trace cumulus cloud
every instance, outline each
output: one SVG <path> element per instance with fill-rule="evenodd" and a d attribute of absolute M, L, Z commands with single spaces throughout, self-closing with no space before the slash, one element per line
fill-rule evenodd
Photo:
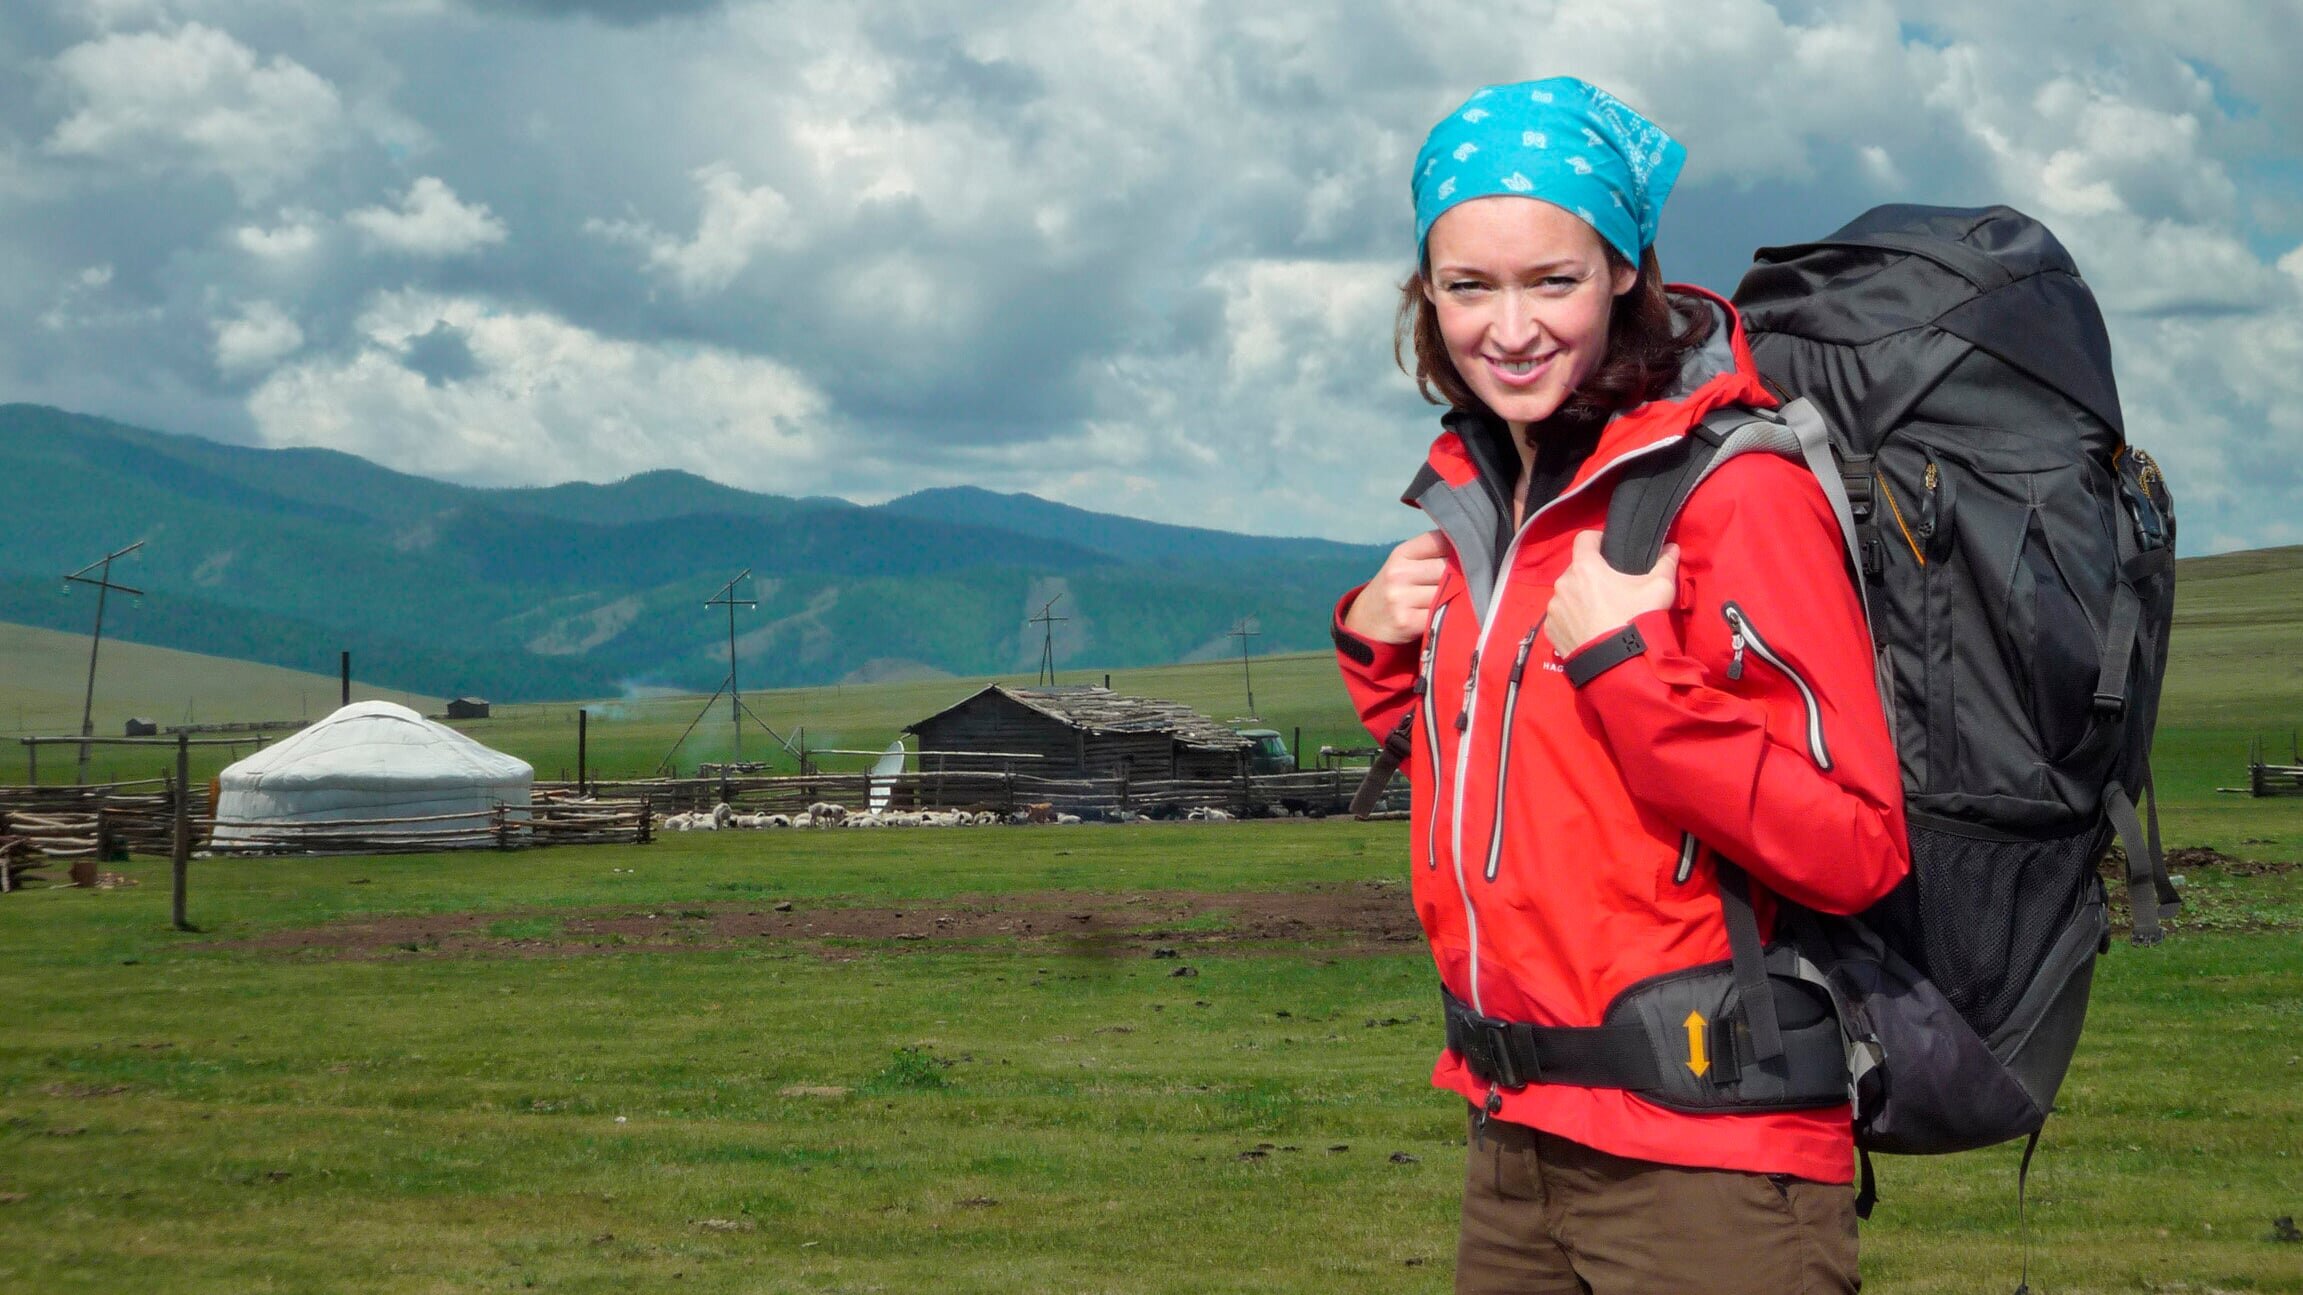
<path fill-rule="evenodd" d="M 779 364 L 710 347 L 638 343 L 605 337 L 547 313 L 500 306 L 475 298 L 394 291 L 379 295 L 355 322 L 357 342 L 348 354 L 308 360 L 276 370 L 252 394 L 249 406 L 266 444 L 323 445 L 356 453 L 401 470 L 474 483 L 513 484 L 578 477 L 603 481 L 669 465 L 756 488 L 805 493 L 822 481 L 837 444 L 818 424 L 823 402 L 802 378 Z"/>
<path fill-rule="evenodd" d="M 790 203 L 772 186 L 747 187 L 738 171 L 724 163 L 713 163 L 693 173 L 702 206 L 695 235 L 685 240 L 663 233 L 645 221 L 589 219 L 584 226 L 588 232 L 642 249 L 647 265 L 667 275 L 682 291 L 694 296 L 717 292 L 732 284 L 762 250 L 792 246 L 796 237 Z"/>
<path fill-rule="evenodd" d="M 302 346 L 305 339 L 301 327 L 277 305 L 267 300 L 246 303 L 235 317 L 214 321 L 214 351 L 217 368 L 228 377 L 237 377 L 263 370 Z"/>
<path fill-rule="evenodd" d="M 269 227 L 256 224 L 244 224 L 232 230 L 231 237 L 234 244 L 249 255 L 268 261 L 287 261 L 305 256 L 317 247 L 320 238 L 319 219 L 308 210 L 293 209 L 280 212 L 277 224 Z"/>
<path fill-rule="evenodd" d="M 52 131 L 46 145 L 52 154 L 159 169 L 183 167 L 222 174 L 250 199 L 265 196 L 303 174 L 320 156 L 343 143 L 344 108 L 333 85 L 285 55 L 264 60 L 226 32 L 193 21 L 172 29 L 109 34 L 63 51 L 54 61 L 54 73 L 74 108 Z"/>
<path fill-rule="evenodd" d="M 184 429 L 336 445 L 408 467 L 511 482 L 679 464 L 740 485 L 875 498 L 965 480 L 1178 521 L 1378 540 L 1416 527 L 1393 496 L 1435 425 L 1389 357 L 1393 290 L 1409 259 L 1405 170 L 1424 128 L 1477 83 L 1573 72 L 1606 84 L 1683 138 L 1692 160 L 1662 228 L 1673 275 L 1728 289 L 1757 245 L 1817 237 L 1877 201 L 2016 206 L 2046 220 L 2075 255 L 2108 312 L 2132 434 L 2166 462 L 2186 517 L 2185 551 L 2273 540 L 2303 507 L 2303 388 L 2303 164 L 2288 125 L 2303 118 L 2303 10 L 2251 0 L 1799 0 L 1514 0 L 1445 16 L 1402 0 L 1270 8 L 913 0 L 800 10 L 762 0 L 406 0 L 310 22 L 290 0 L 155 5 L 114 0 L 58 18 L 41 94 L 0 95 L 0 374 L 18 390 L 85 391 L 95 412 L 214 410 Z"/>
<path fill-rule="evenodd" d="M 395 209 L 380 206 L 357 209 L 345 215 L 345 222 L 363 233 L 374 246 L 415 257 L 438 258 L 466 255 L 506 241 L 506 227 L 485 204 L 465 204 L 439 177 L 423 176 L 413 182 Z"/>

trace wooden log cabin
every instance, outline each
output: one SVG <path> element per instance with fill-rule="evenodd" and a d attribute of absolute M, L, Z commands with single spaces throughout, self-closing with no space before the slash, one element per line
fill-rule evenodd
<path fill-rule="evenodd" d="M 1219 780 L 1238 776 L 1251 743 L 1232 729 L 1177 702 L 1121 695 L 1103 687 L 1086 685 L 1027 688 L 993 685 L 908 727 L 924 753 L 945 753 L 922 763 L 941 772 L 1016 772 L 1043 778 L 1148 779 Z M 1017 761 L 1015 755 L 1038 756 L 1037 760 Z"/>

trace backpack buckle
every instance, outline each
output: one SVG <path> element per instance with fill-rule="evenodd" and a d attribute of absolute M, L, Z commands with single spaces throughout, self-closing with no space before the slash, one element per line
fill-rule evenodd
<path fill-rule="evenodd" d="M 1869 521 L 1875 507 L 1874 455 L 1846 455 L 1840 461 L 1840 475 L 1853 519 L 1859 523 Z"/>
<path fill-rule="evenodd" d="M 2118 719 L 2125 709 L 2125 698 L 2123 694 L 2114 692 L 2098 692 L 2093 698 L 2093 706 L 2097 714 L 2109 719 Z"/>
<path fill-rule="evenodd" d="M 1531 1045 L 1526 1051 L 1529 1070 L 1522 1072 L 1513 1048 L 1515 1023 L 1495 1020 L 1483 1020 L 1476 1024 L 1492 1071 L 1490 1081 L 1505 1089 L 1517 1089 L 1540 1079 L 1541 1068 Z"/>

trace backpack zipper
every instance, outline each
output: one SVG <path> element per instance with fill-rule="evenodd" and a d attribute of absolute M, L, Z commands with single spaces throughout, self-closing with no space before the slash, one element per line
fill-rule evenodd
<path fill-rule="evenodd" d="M 1485 880 L 1492 882 L 1498 877 L 1503 836 L 1501 827 L 1509 776 L 1509 757 L 1514 729 L 1513 720 L 1524 674 L 1534 641 L 1541 626 L 1540 620 L 1537 626 L 1529 630 L 1518 646 L 1509 678 L 1503 710 L 1503 727 L 1498 752 L 1494 811 L 1490 834 L 1490 847 L 1484 871 Z"/>
<path fill-rule="evenodd" d="M 1430 692 L 1440 633 L 1449 608 L 1443 604 L 1434 614 L 1426 641 L 1421 674 L 1417 683 L 1417 691 L 1423 707 L 1427 741 L 1434 778 L 1433 795 L 1434 816 L 1427 824 L 1427 868 L 1436 870 L 1437 863 L 1436 813 L 1439 789 L 1435 780 L 1439 765 L 1440 737 L 1438 719 Z"/>
<path fill-rule="evenodd" d="M 1743 656 L 1747 648 L 1787 677 L 1800 692 L 1805 706 L 1807 740 L 1811 757 L 1818 768 L 1827 771 L 1833 768 L 1823 733 L 1819 702 L 1808 682 L 1781 657 L 1772 650 L 1740 607 L 1732 600 L 1722 606 L 1722 614 L 1731 631 L 1732 656 L 1727 676 L 1732 680 L 1740 679 L 1743 671 Z"/>

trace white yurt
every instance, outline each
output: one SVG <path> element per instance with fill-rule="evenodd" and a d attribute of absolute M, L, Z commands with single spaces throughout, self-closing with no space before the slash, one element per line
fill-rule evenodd
<path fill-rule="evenodd" d="M 214 843 L 220 846 L 291 846 L 298 832 L 329 831 L 327 825 L 360 821 L 360 835 L 420 834 L 428 846 L 488 844 L 496 806 L 530 807 L 534 773 L 528 763 L 495 750 L 406 707 L 384 700 L 349 704 L 287 738 L 225 768 L 219 779 Z"/>

